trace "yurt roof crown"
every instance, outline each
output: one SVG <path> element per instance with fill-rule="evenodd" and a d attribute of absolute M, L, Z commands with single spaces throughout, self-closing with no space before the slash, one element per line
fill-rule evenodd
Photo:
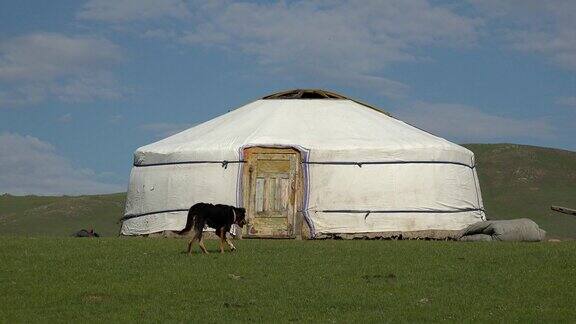
<path fill-rule="evenodd" d="M 325 90 L 319 89 L 295 89 L 291 90 L 283 91 L 267 95 L 261 99 L 268 100 L 279 99 L 283 100 L 290 99 L 301 99 L 324 100 L 350 100 L 367 107 L 392 117 L 391 114 L 376 107 L 354 99 L 352 99 L 337 93 Z"/>

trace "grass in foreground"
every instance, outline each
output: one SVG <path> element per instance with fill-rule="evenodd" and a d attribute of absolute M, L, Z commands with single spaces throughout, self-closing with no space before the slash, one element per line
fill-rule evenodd
<path fill-rule="evenodd" d="M 185 241 L 174 239 L 113 239 L 33 238 L 0 237 L 0 322 L 105 321 L 193 321 L 214 322 L 237 321 L 325 322 L 380 321 L 532 321 L 573 321 L 576 315 L 573 303 L 576 298 L 576 242 L 522 244 L 518 243 L 473 243 L 410 241 L 311 241 L 245 240 L 237 242 L 238 253 L 201 255 L 197 253 L 191 256 L 183 255 Z M 207 243 L 210 250 L 216 251 L 216 240 Z"/>

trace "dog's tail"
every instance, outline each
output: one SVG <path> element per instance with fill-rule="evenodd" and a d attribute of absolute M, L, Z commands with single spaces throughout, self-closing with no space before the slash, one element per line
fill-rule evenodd
<path fill-rule="evenodd" d="M 188 213 L 186 225 L 179 233 L 180 234 L 184 234 L 190 231 L 192 228 L 194 224 L 194 220 L 196 215 L 195 208 L 195 206 L 193 206 L 189 209 Z"/>

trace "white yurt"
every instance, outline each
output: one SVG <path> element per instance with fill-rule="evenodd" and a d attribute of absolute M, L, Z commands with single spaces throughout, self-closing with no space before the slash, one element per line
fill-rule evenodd
<path fill-rule="evenodd" d="M 376 108 L 328 91 L 299 89 L 270 95 L 179 133 L 135 150 L 121 235 L 140 235 L 181 230 L 185 225 L 188 208 L 199 202 L 227 204 L 246 208 L 248 224 L 241 230 L 244 237 L 312 238 L 358 236 L 388 236 L 392 233 L 426 233 L 459 230 L 471 224 L 485 219 L 483 206 L 473 153 L 467 149 L 403 122 Z"/>

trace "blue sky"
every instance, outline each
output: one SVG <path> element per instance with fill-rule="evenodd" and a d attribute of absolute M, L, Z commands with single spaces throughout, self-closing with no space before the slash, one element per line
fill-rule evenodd
<path fill-rule="evenodd" d="M 380 107 L 400 118 L 458 143 L 486 143 L 509 142 L 576 150 L 576 1 L 488 0 L 450 1 L 420 0 L 361 1 L 202 1 L 168 0 L 0 1 L 0 191 L 16 194 L 75 194 L 125 191 L 134 149 L 219 115 L 269 93 L 292 88 L 326 88 Z"/>

